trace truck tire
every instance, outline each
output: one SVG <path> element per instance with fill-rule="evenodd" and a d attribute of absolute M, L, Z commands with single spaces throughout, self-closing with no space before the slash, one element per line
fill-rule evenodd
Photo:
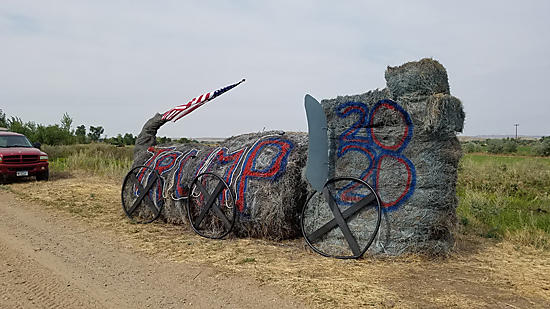
<path fill-rule="evenodd" d="M 37 182 L 38 181 L 48 181 L 49 179 L 49 170 L 47 170 L 45 171 L 40 173 L 36 175 Z"/>

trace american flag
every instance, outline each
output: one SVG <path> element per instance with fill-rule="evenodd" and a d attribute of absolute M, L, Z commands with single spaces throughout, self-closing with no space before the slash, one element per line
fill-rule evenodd
<path fill-rule="evenodd" d="M 245 81 L 243 78 L 240 82 L 233 84 L 215 91 L 204 94 L 194 98 L 187 103 L 175 107 L 171 109 L 163 114 L 162 119 L 169 121 L 171 120 L 175 122 L 196 109 L 203 105 L 207 102 L 228 91 L 237 86 Z"/>

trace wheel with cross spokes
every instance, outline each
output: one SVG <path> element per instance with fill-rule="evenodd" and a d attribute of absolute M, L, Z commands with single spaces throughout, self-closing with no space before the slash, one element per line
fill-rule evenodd
<path fill-rule="evenodd" d="M 307 244 L 316 252 L 324 256 L 343 259 L 360 258 L 367 250 L 373 242 L 378 232 L 380 224 L 382 211 L 380 199 L 375 190 L 367 183 L 359 178 L 351 177 L 339 177 L 328 180 L 324 186 L 322 192 L 317 191 L 310 194 L 303 208 L 301 216 L 301 223 L 302 233 Z"/>
<path fill-rule="evenodd" d="M 144 224 L 149 223 L 157 219 L 160 215 L 164 206 L 164 199 L 162 195 L 163 185 L 163 180 L 155 169 L 147 166 L 141 165 L 131 169 L 124 179 L 121 192 L 122 208 L 127 217 L 135 223 L 140 223 Z"/>
<path fill-rule="evenodd" d="M 196 176 L 189 188 L 189 194 L 187 200 L 187 212 L 189 221 L 192 228 L 196 233 L 204 237 L 214 239 L 221 239 L 230 233 L 233 228 L 235 223 L 237 210 L 234 195 L 226 182 L 219 176 L 210 172 L 206 172 Z"/>

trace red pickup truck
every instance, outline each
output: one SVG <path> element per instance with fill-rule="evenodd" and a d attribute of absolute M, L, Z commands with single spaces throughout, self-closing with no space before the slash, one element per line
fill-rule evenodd
<path fill-rule="evenodd" d="M 34 147 L 24 135 L 8 131 L 0 127 L 0 181 L 3 182 L 9 178 L 14 178 L 30 176 L 36 176 L 36 180 L 49 180 L 49 170 L 48 155 L 40 150 Z"/>

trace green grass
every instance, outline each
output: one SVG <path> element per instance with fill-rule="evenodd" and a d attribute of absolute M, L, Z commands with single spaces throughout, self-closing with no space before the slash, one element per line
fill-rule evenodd
<path fill-rule="evenodd" d="M 549 193 L 550 183 L 550 158 L 522 157 L 509 157 L 475 154 L 468 154 L 461 158 L 457 191 L 459 198 L 459 205 L 456 211 L 464 233 L 474 233 L 485 237 L 501 239 L 508 239 L 523 244 L 545 249 L 550 249 L 550 197 Z"/>
<path fill-rule="evenodd" d="M 96 144 L 70 145 L 58 146 L 50 146 L 44 145 L 43 149 L 49 156 L 50 164 L 50 168 L 53 175 L 60 174 L 67 172 L 82 171 L 99 175 L 117 178 L 122 178 L 128 172 L 133 161 L 133 147 L 117 147 L 113 145 L 98 143 Z"/>
<path fill-rule="evenodd" d="M 522 156 L 534 156 L 536 155 L 533 145 L 518 145 L 516 154 Z"/>

